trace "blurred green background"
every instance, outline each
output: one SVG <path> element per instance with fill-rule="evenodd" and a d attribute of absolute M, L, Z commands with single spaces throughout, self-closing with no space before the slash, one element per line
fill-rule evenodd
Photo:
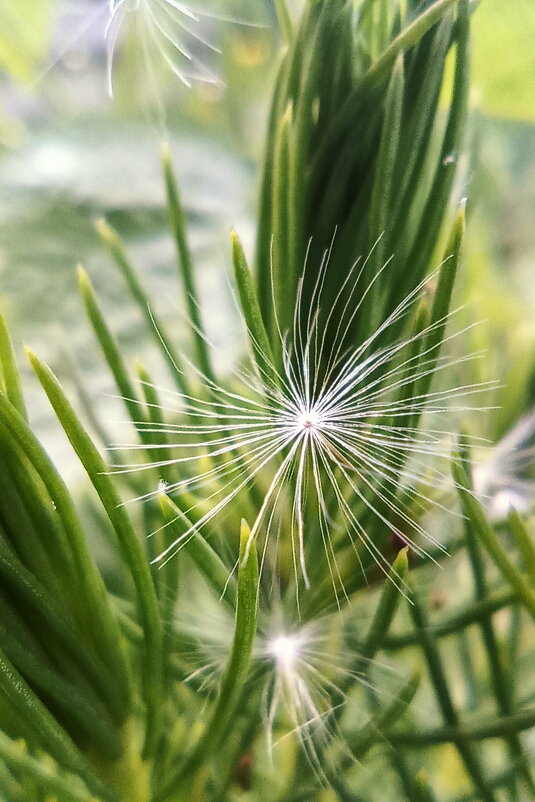
<path fill-rule="evenodd" d="M 159 311 L 179 340 L 188 326 L 177 300 L 173 247 L 168 232 L 158 154 L 163 122 L 154 113 L 154 98 L 134 72 L 135 41 L 122 42 L 115 61 L 114 100 L 107 94 L 105 30 L 108 12 L 106 0 L 21 0 L 0 4 L 0 302 L 10 324 L 17 349 L 26 341 L 51 363 L 71 392 L 92 398 L 112 440 L 120 439 L 121 408 L 106 394 L 114 391 L 84 318 L 75 283 L 75 264 L 82 262 L 91 275 L 129 360 L 142 355 L 157 377 L 164 376 L 162 366 L 155 365 L 142 323 L 100 245 L 92 224 L 104 215 L 124 236 Z M 501 391 L 484 429 L 498 439 L 517 416 L 531 407 L 535 338 L 535 4 L 532 0 L 483 0 L 473 19 L 472 119 L 463 166 L 453 202 L 469 197 L 468 253 L 458 289 L 460 303 L 466 304 L 466 321 L 491 320 L 471 334 L 474 349 L 486 349 L 481 378 L 498 378 L 515 392 Z M 235 227 L 252 253 L 256 199 L 268 101 L 280 46 L 271 0 L 256 0 L 256 4 L 220 0 L 216 9 L 249 24 L 205 18 L 206 35 L 221 51 L 219 55 L 199 46 L 222 81 L 216 86 L 198 84 L 186 90 L 169 72 L 161 76 L 167 130 L 180 176 L 209 334 L 230 358 L 241 337 L 229 288 L 228 229 Z M 77 477 L 78 465 L 30 374 L 23 364 L 33 425 L 62 472 L 73 482 Z"/>

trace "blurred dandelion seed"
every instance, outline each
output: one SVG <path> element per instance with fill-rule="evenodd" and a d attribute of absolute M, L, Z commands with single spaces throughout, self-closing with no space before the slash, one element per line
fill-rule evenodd
<path fill-rule="evenodd" d="M 328 784 L 325 761 L 332 762 L 331 770 L 335 768 L 336 759 L 328 747 L 337 742 L 340 756 L 356 761 L 346 744 L 340 723 L 341 713 L 347 701 L 347 689 L 357 684 L 364 688 L 372 687 L 369 677 L 370 661 L 361 659 L 353 648 L 348 649 L 344 636 L 336 647 L 332 639 L 332 627 L 340 612 L 336 612 L 308 623 L 292 626 L 281 621 L 261 634 L 255 652 L 255 659 L 268 667 L 268 677 L 263 688 L 263 715 L 269 753 L 291 733 L 296 736 L 313 771 L 318 778 Z M 277 740 L 273 740 L 276 726 L 281 716 L 287 720 Z M 373 661 L 374 666 L 386 674 L 393 674 L 391 667 Z"/>
<path fill-rule="evenodd" d="M 494 521 L 501 521 L 507 517 L 512 507 L 522 514 L 528 513 L 533 506 L 535 499 L 535 409 L 519 419 L 516 423 L 492 448 L 486 449 L 485 454 L 474 464 L 473 475 L 474 488 L 481 501 L 486 508 L 489 516 Z"/>
<path fill-rule="evenodd" d="M 163 66 L 188 88 L 197 83 L 216 85 L 221 83 L 219 78 L 205 63 L 201 53 L 220 53 L 207 28 L 214 21 L 229 21 L 239 24 L 252 24 L 249 20 L 236 19 L 216 13 L 216 0 L 205 0 L 198 7 L 175 0 L 109 0 L 109 19 L 106 30 L 106 37 L 108 45 L 108 91 L 113 97 L 113 80 L 114 64 L 119 38 L 131 36 L 136 43 L 146 72 L 146 78 L 153 93 L 158 93 L 158 105 L 161 105 L 158 88 L 160 71 Z"/>
<path fill-rule="evenodd" d="M 258 633 L 253 653 L 253 685 L 250 696 L 259 700 L 268 754 L 273 758 L 275 750 L 290 736 L 295 736 L 315 775 L 321 782 L 326 782 L 325 759 L 334 765 L 341 755 L 355 761 L 347 746 L 341 721 L 350 688 L 354 688 L 356 683 L 362 688 L 372 688 L 377 693 L 390 695 L 390 686 L 397 673 L 389 664 L 360 658 L 347 628 L 348 621 L 339 610 L 303 624 L 287 621 L 279 598 L 269 600 L 261 596 Z M 185 680 L 208 694 L 217 690 L 224 669 L 232 636 L 233 619 L 228 607 L 214 604 L 214 597 L 196 596 L 193 590 L 189 615 L 182 610 L 177 622 L 181 638 L 180 659 L 189 672 Z M 373 685 L 370 677 L 372 666 L 381 687 L 381 691 Z M 340 638 L 334 644 L 332 636 L 333 626 L 340 628 Z M 328 750 L 335 743 L 338 747 L 338 758 Z M 368 715 L 364 707 L 361 712 L 365 719 Z"/>
<path fill-rule="evenodd" d="M 299 283 L 292 332 L 279 333 L 282 356 L 280 369 L 261 352 L 263 369 L 239 370 L 240 389 L 219 385 L 193 367 L 205 386 L 199 398 L 158 388 L 172 400 L 162 410 L 179 416 L 179 422 L 161 423 L 138 422 L 140 431 L 163 437 L 157 445 L 117 445 L 113 448 L 169 450 L 170 458 L 142 464 L 116 465 L 117 474 L 173 466 L 181 472 L 181 478 L 166 487 L 166 493 L 199 497 L 184 513 L 194 522 L 153 561 L 165 564 L 193 535 L 207 527 L 238 497 L 254 484 L 262 490 L 262 501 L 251 529 L 251 543 L 262 530 L 267 542 L 272 531 L 287 533 L 291 541 L 297 588 L 300 574 L 307 588 L 311 586 L 306 561 L 306 533 L 314 530 L 322 540 L 333 585 L 344 589 L 333 542 L 342 532 L 349 538 L 362 568 L 359 543 L 385 575 L 390 575 L 390 562 L 369 532 L 371 520 L 423 557 L 429 544 L 446 551 L 408 510 L 407 498 L 415 506 L 445 509 L 433 496 L 437 488 L 448 486 L 451 445 L 447 430 L 419 427 L 418 420 L 423 413 L 442 415 L 476 408 L 463 403 L 464 398 L 485 392 L 494 382 L 419 392 L 420 381 L 481 355 L 473 354 L 457 357 L 436 355 L 441 344 L 428 337 L 456 312 L 416 332 L 401 336 L 410 315 L 441 268 L 426 278 L 389 314 L 380 326 L 357 347 L 348 343 L 348 332 L 374 283 L 388 266 L 387 262 L 358 296 L 366 264 L 356 263 L 349 271 L 327 315 L 322 310 L 322 292 L 330 255 L 326 253 L 315 283 L 310 307 L 303 308 L 303 275 Z M 472 326 L 445 337 L 444 343 L 458 337 Z M 443 471 L 434 465 L 435 459 L 447 464 Z M 136 500 L 150 499 L 150 492 Z"/>

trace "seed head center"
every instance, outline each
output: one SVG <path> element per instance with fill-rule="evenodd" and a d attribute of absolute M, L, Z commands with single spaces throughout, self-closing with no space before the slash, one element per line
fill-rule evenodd
<path fill-rule="evenodd" d="M 275 659 L 281 668 L 288 669 L 292 668 L 299 656 L 299 644 L 296 638 L 289 635 L 280 635 L 272 640 L 269 645 L 268 650 Z"/>
<path fill-rule="evenodd" d="M 299 420 L 298 420 L 300 428 L 307 430 L 312 429 L 318 425 L 319 421 L 317 413 L 313 410 L 308 410 L 299 414 Z"/>

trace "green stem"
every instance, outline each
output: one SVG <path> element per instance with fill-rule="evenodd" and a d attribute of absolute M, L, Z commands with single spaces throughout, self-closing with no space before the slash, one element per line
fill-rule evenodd
<path fill-rule="evenodd" d="M 463 724 L 453 727 L 445 727 L 414 732 L 389 732 L 385 735 L 391 743 L 413 748 L 422 748 L 460 741 L 479 741 L 487 739 L 504 739 L 535 726 L 535 707 L 485 723 L 471 725 Z"/>

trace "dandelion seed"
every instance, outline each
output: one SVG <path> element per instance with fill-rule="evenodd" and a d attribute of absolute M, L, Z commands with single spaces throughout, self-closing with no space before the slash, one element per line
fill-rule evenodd
<path fill-rule="evenodd" d="M 269 663 L 272 669 L 272 676 L 266 684 L 264 691 L 264 715 L 269 753 L 274 749 L 273 736 L 276 716 L 283 710 L 290 721 L 292 733 L 296 734 L 316 773 L 322 778 L 323 772 L 318 751 L 334 739 L 334 731 L 328 727 L 327 720 L 333 712 L 332 696 L 335 688 L 338 692 L 338 703 L 343 695 L 336 687 L 334 682 L 325 676 L 319 666 L 318 653 L 313 646 L 319 647 L 310 627 L 292 632 L 280 633 L 263 641 L 258 650 L 260 657 Z M 332 670 L 333 655 L 329 654 L 329 666 Z"/>
<path fill-rule="evenodd" d="M 358 347 L 346 344 L 350 327 L 382 269 L 367 288 L 360 287 L 365 265 L 356 264 L 350 271 L 327 315 L 322 311 L 322 289 L 329 258 L 327 253 L 317 277 L 309 309 L 303 308 L 303 277 L 299 285 L 292 332 L 280 333 L 281 366 L 270 364 L 266 354 L 262 354 L 263 371 L 239 371 L 239 386 L 219 386 L 203 375 L 204 393 L 200 398 L 165 391 L 170 401 L 164 409 L 178 417 L 174 423 L 140 425 L 141 430 L 166 436 L 167 441 L 153 448 L 169 450 L 169 460 L 118 467 L 118 472 L 174 465 L 179 478 L 167 487 L 168 494 L 197 499 L 184 510 L 193 524 L 155 560 L 162 563 L 171 558 L 198 530 L 210 531 L 219 516 L 254 486 L 262 495 L 251 530 L 251 542 L 262 533 L 268 543 L 270 533 L 291 540 L 296 588 L 301 575 L 306 588 L 311 584 L 306 556 L 308 538 L 322 542 L 333 586 L 346 592 L 336 556 L 341 542 L 351 544 L 364 571 L 362 556 L 366 552 L 386 575 L 391 567 L 376 532 L 389 533 L 422 556 L 429 544 L 441 548 L 414 513 L 409 512 L 410 506 L 443 508 L 432 493 L 449 482 L 450 441 L 445 429 L 418 427 L 418 419 L 423 413 L 439 415 L 470 410 L 464 399 L 487 390 L 489 385 L 469 384 L 435 391 L 419 390 L 423 379 L 478 356 L 473 354 L 459 358 L 437 355 L 438 346 L 430 335 L 446 321 L 436 321 L 421 331 L 400 337 L 399 331 L 408 324 L 410 312 L 426 294 L 427 280 L 417 286 Z M 438 459 L 449 463 L 443 471 L 433 463 Z M 462 331 L 446 337 L 446 342 L 460 335 Z"/>
<path fill-rule="evenodd" d="M 218 77 L 205 63 L 201 54 L 220 53 L 208 30 L 214 21 L 225 21 L 231 18 L 216 13 L 217 2 L 204 0 L 198 7 L 175 0 L 109 0 L 109 20 L 106 31 L 108 46 L 108 78 L 109 92 L 113 97 L 113 68 L 119 38 L 131 36 L 139 51 L 150 89 L 159 98 L 158 79 L 162 66 L 187 87 L 199 82 L 214 85 L 221 83 Z M 235 23 L 250 24 L 247 20 L 231 19 Z"/>
<path fill-rule="evenodd" d="M 535 499 L 535 411 L 531 411 L 517 422 L 494 447 L 487 450 L 476 463 L 473 472 L 474 489 L 487 510 L 490 518 L 496 522 L 505 519 L 513 507 L 520 513 L 528 513 Z"/>
<path fill-rule="evenodd" d="M 269 752 L 273 752 L 278 742 L 291 734 L 296 736 L 316 776 L 327 785 L 326 766 L 333 770 L 340 758 L 355 760 L 346 743 L 342 721 L 348 689 L 357 686 L 376 689 L 370 681 L 371 663 L 360 658 L 355 650 L 347 648 L 347 620 L 338 612 L 320 618 L 306 624 L 293 625 L 284 623 L 280 612 L 271 608 L 271 624 L 262 630 L 255 650 L 255 659 L 269 669 L 263 692 L 263 714 Z M 374 662 L 374 667 L 382 673 L 392 674 L 391 667 Z M 333 627 L 340 631 L 339 643 L 334 646 L 332 637 Z M 353 715 L 353 727 L 358 714 Z M 279 734 L 275 741 L 276 730 Z"/>
<path fill-rule="evenodd" d="M 252 698 L 259 696 L 268 753 L 273 760 L 277 748 L 289 735 L 296 738 L 317 778 L 326 783 L 325 768 L 327 759 L 332 769 L 341 756 L 354 760 L 347 747 L 343 725 L 343 715 L 349 689 L 373 687 L 377 693 L 389 695 L 395 673 L 390 666 L 373 661 L 374 672 L 371 663 L 358 657 L 358 653 L 350 644 L 349 619 L 337 611 L 305 624 L 297 624 L 285 620 L 280 598 L 275 604 L 260 596 L 259 629 L 252 658 Z M 214 597 L 201 596 L 192 604 L 190 616 L 184 616 L 183 608 L 176 628 L 180 635 L 180 662 L 189 673 L 186 678 L 190 685 L 208 693 L 217 689 L 225 667 L 233 632 L 232 614 L 225 606 L 214 606 Z M 333 626 L 341 634 L 335 646 L 332 638 Z M 381 686 L 381 690 L 372 686 L 371 673 Z M 364 722 L 368 717 L 365 704 L 361 710 Z M 358 714 L 352 716 L 353 727 Z"/>

